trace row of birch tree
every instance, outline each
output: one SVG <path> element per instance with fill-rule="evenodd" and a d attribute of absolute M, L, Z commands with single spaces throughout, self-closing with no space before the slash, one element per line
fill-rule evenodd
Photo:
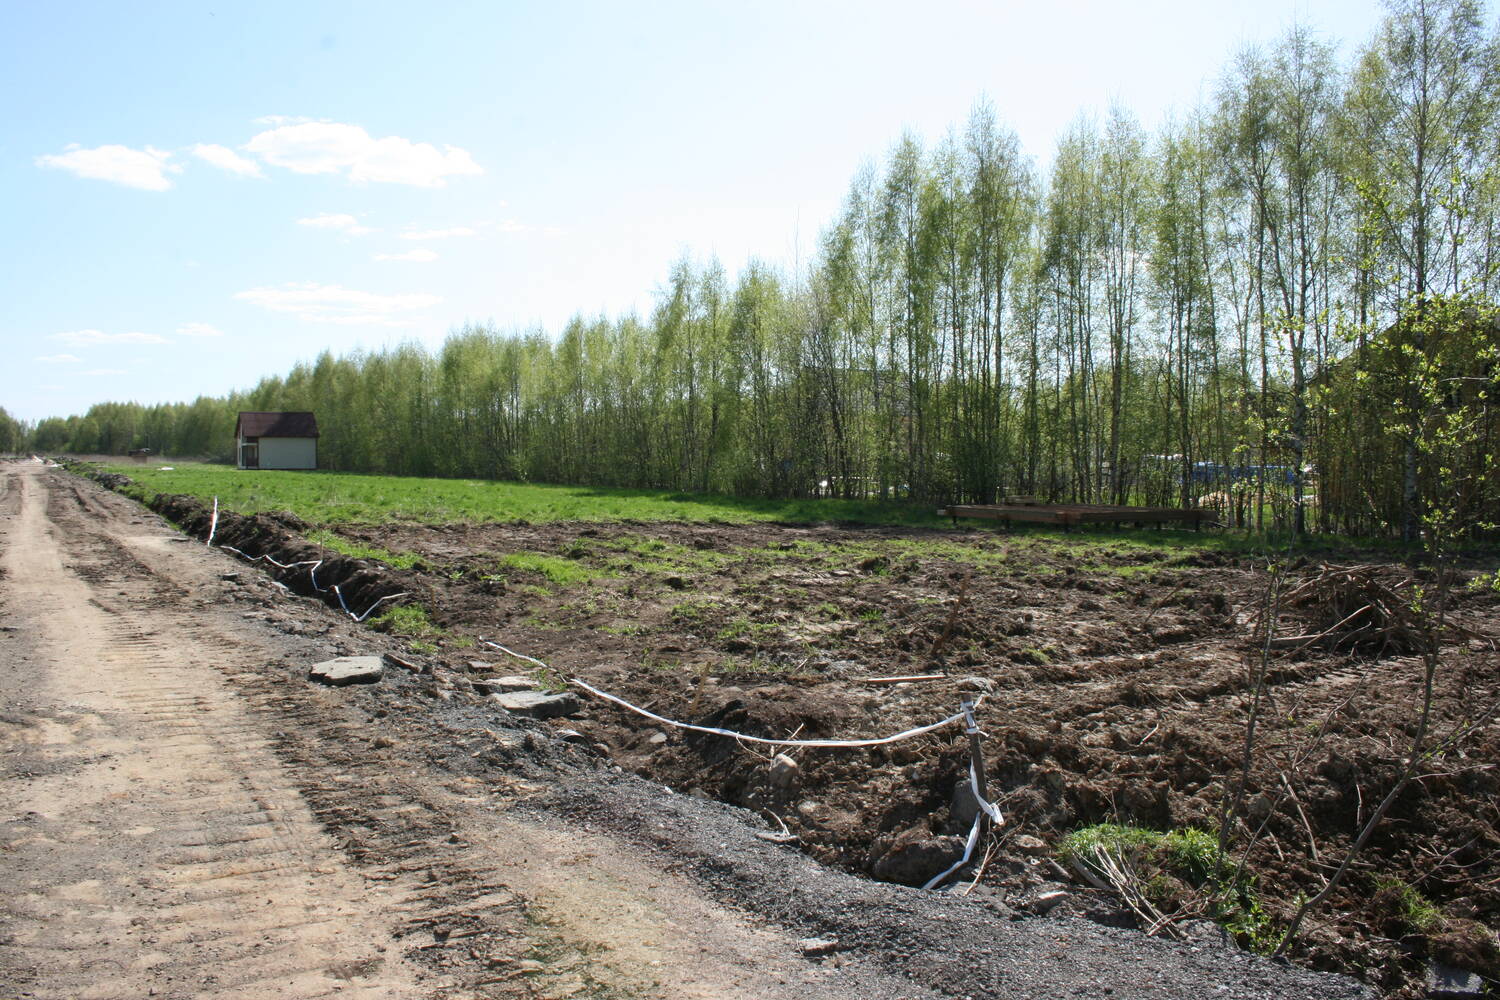
<path fill-rule="evenodd" d="M 1470 0 L 1399 0 L 1374 35 L 1348 59 L 1310 29 L 1293 28 L 1273 45 L 1237 54 L 1204 105 L 1149 131 L 1124 107 L 1074 121 L 1041 171 L 988 101 L 935 143 L 904 134 L 881 163 L 861 168 L 809 267 L 793 273 L 755 262 L 732 278 L 715 262 L 684 259 L 670 269 L 650 317 L 576 319 L 557 335 L 465 327 L 434 351 L 415 345 L 317 359 L 228 398 L 154 407 L 104 403 L 81 417 L 45 421 L 33 430 L 39 447 L 111 453 L 142 445 L 176 453 L 227 453 L 234 410 L 315 409 L 326 466 L 366 472 L 500 478 L 788 497 L 814 495 L 986 502 L 1017 494 L 1077 503 L 1216 504 L 1234 524 L 1364 532 L 1412 530 L 1413 514 L 1440 483 L 1423 482 L 1415 437 L 1360 371 L 1402 317 L 1436 303 L 1466 303 L 1478 354 L 1492 350 L 1500 212 L 1500 45 L 1486 9 Z"/>

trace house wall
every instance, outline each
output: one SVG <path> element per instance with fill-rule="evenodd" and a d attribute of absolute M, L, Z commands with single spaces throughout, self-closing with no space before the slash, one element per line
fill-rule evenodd
<path fill-rule="evenodd" d="M 318 440 L 314 438 L 283 438 L 261 437 L 259 441 L 259 464 L 261 469 L 317 469 L 316 445 Z"/>

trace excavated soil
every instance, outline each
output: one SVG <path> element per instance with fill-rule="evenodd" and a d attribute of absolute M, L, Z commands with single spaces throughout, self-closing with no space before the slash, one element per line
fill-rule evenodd
<path fill-rule="evenodd" d="M 329 558 L 317 569 L 319 588 L 337 583 L 354 612 L 399 591 L 428 610 L 434 629 L 409 641 L 408 656 L 452 675 L 457 699 L 483 702 L 471 680 L 529 668 L 476 641 L 490 639 L 551 665 L 540 679 L 560 687 L 573 676 L 666 717 L 773 738 L 879 737 L 942 718 L 979 694 L 989 788 L 1007 817 L 969 891 L 1021 912 L 1075 913 L 1112 926 L 1137 922 L 1111 895 L 1077 883 L 1054 856 L 1065 833 L 1098 822 L 1218 831 L 1220 812 L 1245 761 L 1246 722 L 1258 655 L 1248 635 L 1270 585 L 1263 561 L 1185 542 L 1147 546 L 1138 535 L 1006 535 L 995 531 L 629 523 L 339 526 L 350 542 L 417 556 L 412 570 L 394 570 L 366 560 Z M 1500 782 L 1499 655 L 1480 635 L 1500 635 L 1500 594 L 1459 583 L 1449 609 L 1468 634 L 1443 647 L 1431 727 L 1444 749 L 1398 799 L 1339 891 L 1309 919 L 1293 956 L 1303 966 L 1354 974 L 1393 996 L 1419 996 L 1431 961 L 1500 978 Z M 793 769 L 753 745 L 662 727 L 613 705 L 589 699 L 582 712 L 546 724 L 595 758 L 687 794 L 750 808 L 819 861 L 888 881 L 918 884 L 950 863 L 969 824 L 962 796 L 969 744 L 958 727 L 885 747 L 851 751 L 792 750 Z M 1232 829 L 1236 845 L 1253 839 L 1247 862 L 1265 915 L 1281 921 L 1333 871 L 1370 811 L 1392 786 L 1421 701 L 1422 659 L 1413 653 L 1313 646 L 1274 653 L 1245 795 Z M 333 556 L 301 538 L 296 518 L 226 516 L 218 536 L 250 555 L 269 554 L 282 564 Z M 158 498 L 155 508 L 201 537 L 209 515 L 190 498 Z M 1437 906 L 1441 916 L 1415 924 L 1394 879 Z M 1318 631 L 1317 607 L 1287 609 L 1280 633 Z M 1325 560 L 1305 555 L 1293 562 L 1288 587 L 1319 572 Z M 278 572 L 286 587 L 316 594 L 305 568 Z M 1375 565 L 1395 579 L 1409 570 L 1341 553 L 1337 561 Z M 1466 566 L 1464 582 L 1494 566 Z"/>

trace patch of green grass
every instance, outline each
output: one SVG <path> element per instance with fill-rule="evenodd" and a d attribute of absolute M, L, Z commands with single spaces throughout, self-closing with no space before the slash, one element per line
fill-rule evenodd
<path fill-rule="evenodd" d="M 599 631 L 615 635 L 628 636 L 632 636 L 644 634 L 647 630 L 647 627 L 637 624 L 628 624 L 626 625 L 607 625 L 599 626 Z"/>
<path fill-rule="evenodd" d="M 131 464 L 111 464 L 102 468 L 131 477 L 138 485 L 129 492 L 143 501 L 158 493 L 190 494 L 208 503 L 217 495 L 223 508 L 245 514 L 287 509 L 312 524 L 415 522 L 429 524 L 472 522 L 623 522 L 846 524 L 890 525 L 939 529 L 929 538 L 906 539 L 905 551 L 918 558 L 945 558 L 985 568 L 1006 562 L 1006 550 L 1040 544 L 1062 550 L 1097 547 L 1187 555 L 1205 550 L 1253 557 L 1286 549 L 1286 536 L 1223 531 L 1158 530 L 1080 531 L 1066 536 L 1051 528 L 1018 526 L 1007 533 L 988 521 L 961 520 L 958 527 L 968 538 L 953 540 L 949 519 L 937 516 L 933 504 L 874 500 L 776 500 L 658 490 L 635 490 L 474 480 L 384 476 L 321 471 L 237 470 L 224 465 L 186 462 L 168 471 Z M 1398 553 L 1406 550 L 1386 540 L 1365 540 L 1319 535 L 1299 540 L 1298 551 L 1308 554 Z M 712 550 L 692 551 L 691 557 L 669 549 L 661 558 L 676 563 L 681 555 L 700 567 L 717 558 Z M 815 554 L 826 549 L 814 542 L 797 542 L 781 551 Z M 849 545 L 839 550 L 854 556 L 863 546 Z"/>
<path fill-rule="evenodd" d="M 394 553 L 379 547 L 368 546 L 346 538 L 326 529 L 317 529 L 307 533 L 306 537 L 308 541 L 317 544 L 351 558 L 376 560 L 397 569 L 409 569 L 419 561 L 419 557 L 414 553 Z"/>
<path fill-rule="evenodd" d="M 684 574 L 717 569 L 740 558 L 733 553 L 710 549 L 700 549 L 645 536 L 623 535 L 600 543 L 600 551 L 611 568 L 633 572 L 663 574 Z"/>
<path fill-rule="evenodd" d="M 714 599 L 692 598 L 683 601 L 671 608 L 669 614 L 673 619 L 686 622 L 695 622 L 702 621 L 708 614 L 722 609 L 722 603 Z"/>
<path fill-rule="evenodd" d="M 775 626 L 769 623 L 752 622 L 748 617 L 742 615 L 730 620 L 716 635 L 717 640 L 727 640 L 745 637 L 755 637 L 767 635 L 775 631 Z"/>
<path fill-rule="evenodd" d="M 222 507 L 244 514 L 288 509 L 309 522 L 320 524 L 403 521 L 437 524 L 463 522 L 643 521 L 753 523 L 759 522 L 935 525 L 939 522 L 929 504 L 870 501 L 804 500 L 773 500 L 659 490 L 637 490 L 453 479 L 382 476 L 322 471 L 237 470 L 223 465 L 184 463 L 168 471 L 134 465 L 107 466 L 139 482 L 142 494 L 187 493 L 207 501 L 218 495 Z"/>
<path fill-rule="evenodd" d="M 1128 854 L 1143 850 L 1156 856 L 1163 867 L 1193 886 L 1203 885 L 1210 877 L 1217 862 L 1217 838 L 1207 831 L 1191 828 L 1162 832 L 1139 827 L 1109 823 L 1101 823 L 1079 829 L 1064 837 L 1057 850 L 1063 860 L 1097 868 L 1097 861 L 1104 854 Z"/>
<path fill-rule="evenodd" d="M 564 586 L 587 584 L 597 579 L 615 575 L 610 571 L 596 568 L 572 559 L 529 552 L 506 554 L 498 559 L 499 565 L 512 569 L 541 575 L 555 585 Z"/>
<path fill-rule="evenodd" d="M 379 630 L 395 635 L 411 639 L 424 639 L 445 635 L 444 631 L 433 624 L 426 609 L 419 604 L 390 606 L 384 611 L 370 619 L 370 623 Z"/>

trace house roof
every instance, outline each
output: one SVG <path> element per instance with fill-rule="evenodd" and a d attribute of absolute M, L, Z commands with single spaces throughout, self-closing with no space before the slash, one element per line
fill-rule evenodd
<path fill-rule="evenodd" d="M 238 414 L 236 426 L 236 437 L 260 437 L 315 438 L 320 437 L 314 413 L 306 411 L 287 411 L 273 412 L 243 411 Z"/>

